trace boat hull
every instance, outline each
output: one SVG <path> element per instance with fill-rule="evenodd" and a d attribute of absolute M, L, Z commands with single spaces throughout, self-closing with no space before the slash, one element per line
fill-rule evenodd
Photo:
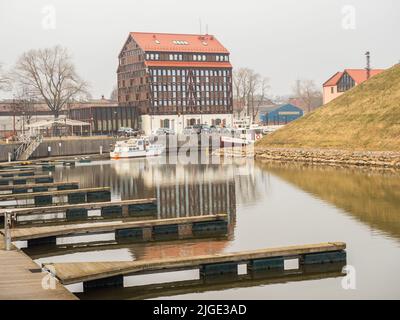
<path fill-rule="evenodd" d="M 128 152 L 130 151 L 124 152 L 111 152 L 110 154 L 110 158 L 113 159 L 121 159 L 134 158 L 153 157 L 159 156 L 162 154 L 162 150 L 150 150 L 148 151 L 142 151 Z"/>

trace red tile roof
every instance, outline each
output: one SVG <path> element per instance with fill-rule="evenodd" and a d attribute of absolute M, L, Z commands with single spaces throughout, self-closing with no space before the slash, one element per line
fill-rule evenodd
<path fill-rule="evenodd" d="M 185 61 L 145 61 L 145 65 L 149 67 L 184 67 L 205 68 L 232 68 L 232 66 L 230 62 L 207 62 Z"/>
<path fill-rule="evenodd" d="M 132 32 L 130 34 L 133 38 L 144 51 L 174 52 L 188 52 L 211 53 L 216 53 L 227 54 L 230 52 L 212 35 L 181 34 L 154 33 Z"/>
<path fill-rule="evenodd" d="M 344 72 L 338 72 L 329 79 L 323 84 L 323 87 L 328 87 L 337 85 L 340 79 L 345 72 L 354 80 L 357 85 L 367 80 L 367 71 L 364 69 L 345 69 Z M 371 69 L 370 74 L 371 77 L 376 75 L 384 71 L 384 69 Z"/>
<path fill-rule="evenodd" d="M 359 84 L 367 80 L 367 71 L 364 69 L 345 69 L 345 70 L 356 83 L 357 84 Z M 383 69 L 371 69 L 370 74 L 371 77 L 376 75 L 384 71 Z"/>
<path fill-rule="evenodd" d="M 336 85 L 343 74 L 343 72 L 338 72 L 334 75 L 323 84 L 323 87 L 335 86 Z"/>

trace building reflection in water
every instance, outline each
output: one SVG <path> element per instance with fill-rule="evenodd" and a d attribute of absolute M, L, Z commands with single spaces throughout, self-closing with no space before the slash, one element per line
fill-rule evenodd
<path fill-rule="evenodd" d="M 180 256 L 192 256 L 206 254 L 214 254 L 223 252 L 229 241 L 233 239 L 236 220 L 236 190 L 238 185 L 243 185 L 247 188 L 253 184 L 252 172 L 238 176 L 238 167 L 234 165 L 198 165 L 164 164 L 158 159 L 136 159 L 93 163 L 89 165 L 78 165 L 74 168 L 60 168 L 54 173 L 56 180 L 71 181 L 79 181 L 81 188 L 88 187 L 110 186 L 113 200 L 122 200 L 148 198 L 157 198 L 157 218 L 162 219 L 220 214 L 226 213 L 229 217 L 228 234 L 189 240 L 130 244 L 128 247 L 135 259 L 151 259 Z"/>

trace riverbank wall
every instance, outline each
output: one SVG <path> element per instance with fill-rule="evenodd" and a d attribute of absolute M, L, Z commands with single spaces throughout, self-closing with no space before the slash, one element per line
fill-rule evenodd
<path fill-rule="evenodd" d="M 297 162 L 317 164 L 332 165 L 368 166 L 377 167 L 400 168 L 400 152 L 384 151 L 357 151 L 345 150 L 323 149 L 284 148 L 263 148 L 255 146 L 256 147 L 238 148 L 234 148 L 220 149 L 219 155 L 239 157 L 248 157 L 250 156 L 258 159 L 283 162 Z"/>
<path fill-rule="evenodd" d="M 39 146 L 33 153 L 29 159 L 36 159 L 54 157 L 74 156 L 99 154 L 101 147 L 104 155 L 111 152 L 116 142 L 120 140 L 125 140 L 128 138 L 124 137 L 93 136 L 91 137 L 63 137 L 45 138 Z M 209 135 L 180 135 L 162 136 L 156 137 L 155 143 L 165 145 L 167 153 L 185 152 L 189 150 L 214 150 L 220 148 L 221 135 L 217 134 L 211 134 Z M 8 153 L 12 153 L 19 148 L 19 143 L 12 143 L 6 144 L 4 143 L 0 145 L 0 162 L 8 161 Z M 48 151 L 50 146 L 51 152 Z"/>
<path fill-rule="evenodd" d="M 56 157 L 69 156 L 82 155 L 99 154 L 102 147 L 102 153 L 109 153 L 118 138 L 112 137 L 68 137 L 66 138 L 46 138 L 33 153 L 30 159 L 35 159 L 49 157 Z M 12 153 L 19 147 L 20 143 L 11 143 L 7 144 L 0 144 L 0 162 L 8 161 L 8 153 Z M 48 150 L 49 146 L 51 149 L 50 153 Z"/>

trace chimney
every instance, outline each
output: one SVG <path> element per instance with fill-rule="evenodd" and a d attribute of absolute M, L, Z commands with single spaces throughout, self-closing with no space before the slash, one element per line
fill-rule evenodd
<path fill-rule="evenodd" d="M 366 55 L 366 71 L 367 75 L 366 76 L 367 80 L 369 79 L 371 74 L 370 59 L 370 53 L 368 50 L 365 55 Z"/>

